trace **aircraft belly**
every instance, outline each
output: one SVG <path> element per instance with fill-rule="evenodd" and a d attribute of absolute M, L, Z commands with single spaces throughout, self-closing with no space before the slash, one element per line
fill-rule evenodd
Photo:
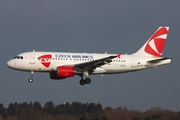
<path fill-rule="evenodd" d="M 111 74 L 122 73 L 136 71 L 141 69 L 139 68 L 132 68 L 130 64 L 123 65 L 121 64 L 113 64 L 115 65 L 107 66 L 108 65 L 101 67 L 107 71 L 103 74 Z"/>
<path fill-rule="evenodd" d="M 104 69 L 100 68 L 96 68 L 93 73 L 94 74 L 102 74 L 108 72 Z"/>
<path fill-rule="evenodd" d="M 28 71 L 41 72 L 46 72 L 51 71 L 51 68 L 49 67 L 47 68 L 41 65 L 35 64 L 30 64 L 25 66 L 24 66 L 20 69 L 23 71 Z"/>
<path fill-rule="evenodd" d="M 104 66 L 103 69 L 107 71 L 103 74 L 119 73 L 124 72 L 124 71 L 128 71 L 126 67 L 114 66 Z"/>

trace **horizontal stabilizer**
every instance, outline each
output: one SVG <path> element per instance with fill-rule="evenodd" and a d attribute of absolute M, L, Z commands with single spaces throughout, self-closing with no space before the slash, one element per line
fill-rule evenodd
<path fill-rule="evenodd" d="M 165 60 L 171 60 L 171 58 L 159 58 L 161 59 L 157 59 L 148 61 L 146 62 L 153 63 L 158 63 Z"/>

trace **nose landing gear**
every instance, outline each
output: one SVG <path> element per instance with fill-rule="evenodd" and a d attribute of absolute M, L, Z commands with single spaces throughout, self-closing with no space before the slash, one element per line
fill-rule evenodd
<path fill-rule="evenodd" d="M 33 81 L 33 79 L 34 71 L 30 71 L 30 77 L 28 81 L 30 82 L 28 83 L 32 83 Z"/>

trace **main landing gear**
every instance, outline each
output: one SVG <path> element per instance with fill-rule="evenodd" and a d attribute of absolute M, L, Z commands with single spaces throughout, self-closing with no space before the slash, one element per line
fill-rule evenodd
<path fill-rule="evenodd" d="M 84 79 L 86 80 L 82 79 L 81 79 L 79 83 L 80 83 L 80 85 L 90 84 L 91 83 L 91 79 L 89 78 Z"/>
<path fill-rule="evenodd" d="M 33 77 L 34 71 L 30 71 L 30 77 L 28 81 L 30 82 L 28 83 L 32 83 L 33 81 Z"/>
<path fill-rule="evenodd" d="M 89 73 L 87 72 L 83 72 L 82 76 L 81 74 L 80 77 L 81 75 L 81 80 L 79 81 L 80 85 L 90 84 L 91 83 L 91 79 L 89 77 Z M 86 77 L 86 79 L 83 79 L 83 73 Z"/>

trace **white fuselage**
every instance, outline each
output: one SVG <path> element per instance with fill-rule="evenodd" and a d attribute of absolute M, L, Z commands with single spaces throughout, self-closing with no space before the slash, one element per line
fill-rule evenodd
<path fill-rule="evenodd" d="M 22 53 L 17 56 L 13 59 L 7 62 L 7 66 L 10 68 L 23 71 L 30 71 L 31 77 L 28 82 L 33 82 L 32 76 L 33 77 L 34 72 L 49 72 L 50 74 L 50 78 L 53 79 L 57 80 L 64 79 L 69 77 L 73 77 L 74 75 L 78 75 L 81 77 L 80 84 L 82 85 L 91 83 L 91 78 L 90 80 L 89 75 L 94 74 L 113 74 L 129 72 L 141 70 L 149 68 L 157 67 L 163 65 L 171 63 L 171 58 L 163 57 L 162 56 L 163 51 L 167 36 L 169 29 L 169 27 L 161 26 L 156 31 L 139 50 L 135 53 L 130 55 L 124 54 L 109 54 L 83 53 L 79 53 L 57 52 L 36 52 L 35 50 L 32 52 L 28 52 Z M 86 78 L 84 79 L 83 77 L 85 74 Z"/>
<path fill-rule="evenodd" d="M 74 53 L 54 52 L 26 52 L 20 54 L 15 58 L 9 61 L 8 61 L 7 65 L 11 68 L 18 70 L 26 71 L 45 72 L 49 72 L 53 70 L 56 71 L 57 66 L 64 66 L 68 65 L 69 66 L 73 66 L 76 64 L 87 62 L 99 59 L 110 56 L 113 56 L 117 54 L 101 54 L 91 53 L 93 54 L 85 53 Z M 108 63 L 100 67 L 97 67 L 92 74 L 111 74 L 128 72 L 140 70 L 159 66 L 171 63 L 171 59 L 164 60 L 160 62 L 151 64 L 150 65 L 147 61 L 159 59 L 159 57 L 151 57 L 143 56 L 129 55 L 123 54 L 119 56 L 121 57 L 114 58 L 111 63 Z M 42 57 L 39 56 L 50 55 L 51 55 L 51 57 L 48 56 Z"/>

